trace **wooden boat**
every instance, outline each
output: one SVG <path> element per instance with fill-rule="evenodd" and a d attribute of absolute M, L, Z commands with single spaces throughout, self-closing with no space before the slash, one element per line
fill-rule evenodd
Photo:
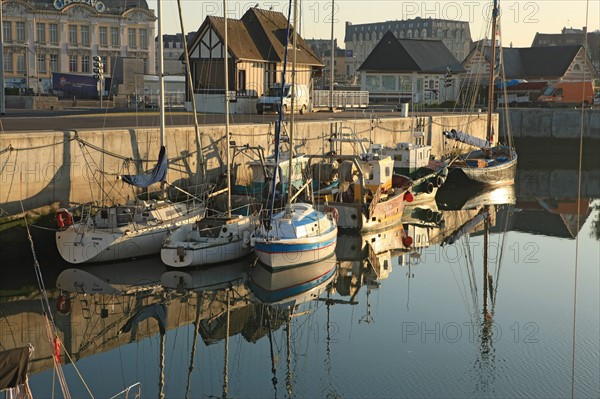
<path fill-rule="evenodd" d="M 485 140 L 478 138 L 457 130 L 444 131 L 443 135 L 447 138 L 471 145 L 480 149 L 460 155 L 449 162 L 450 171 L 460 171 L 471 181 L 485 185 L 512 184 L 516 176 L 517 154 L 512 144 L 512 139 L 509 128 L 507 131 L 508 145 L 497 146 L 494 142 L 494 135 L 492 125 L 492 117 L 494 110 L 494 91 L 496 75 L 496 39 L 498 31 L 498 7 L 497 0 L 494 1 L 491 23 L 492 23 L 492 44 L 490 48 L 488 90 L 487 125 Z M 499 82 L 500 87 L 505 86 Z M 499 51 L 503 50 L 499 46 Z"/>
<path fill-rule="evenodd" d="M 335 209 L 339 229 L 350 229 L 364 231 L 386 228 L 400 222 L 406 202 L 412 202 L 414 196 L 409 192 L 413 182 L 408 178 L 398 175 L 393 175 L 393 166 L 394 162 L 391 157 L 380 158 L 377 153 L 367 152 L 358 157 L 354 156 L 339 158 L 340 162 L 338 184 L 332 187 L 321 189 L 314 193 L 316 203 L 324 210 Z"/>

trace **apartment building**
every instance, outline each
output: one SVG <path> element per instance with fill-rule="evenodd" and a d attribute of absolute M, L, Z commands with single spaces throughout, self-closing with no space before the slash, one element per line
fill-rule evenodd
<path fill-rule="evenodd" d="M 385 34 L 389 31 L 398 39 L 441 40 L 459 62 L 467 56 L 471 48 L 471 36 L 469 23 L 465 21 L 425 18 L 417 18 L 401 21 L 389 21 L 355 25 L 350 22 L 346 22 L 345 34 L 346 64 L 346 75 L 353 76 Z"/>
<path fill-rule="evenodd" d="M 93 76 L 93 56 L 101 56 L 104 62 L 105 77 L 110 77 L 119 58 L 134 58 L 144 60 L 144 73 L 155 74 L 155 49 L 154 42 L 156 17 L 154 11 L 149 9 L 146 0 L 127 1 L 115 0 L 6 0 L 2 2 L 3 12 L 3 21 L 2 25 L 5 87 L 30 88 L 36 93 L 48 93 L 52 87 L 52 72 L 79 74 L 86 76 Z"/>

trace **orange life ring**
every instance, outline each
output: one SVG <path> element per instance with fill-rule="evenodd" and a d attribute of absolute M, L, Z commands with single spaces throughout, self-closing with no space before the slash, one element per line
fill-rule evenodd
<path fill-rule="evenodd" d="M 59 295 L 57 298 L 56 303 L 56 308 L 59 313 L 65 315 L 69 313 L 71 309 L 71 299 L 63 295 Z"/>
<path fill-rule="evenodd" d="M 409 203 L 413 202 L 414 198 L 413 194 L 409 191 L 406 191 L 404 195 L 404 200 Z"/>
<path fill-rule="evenodd" d="M 402 238 L 402 242 L 405 247 L 408 248 L 412 246 L 413 242 L 413 238 L 409 236 L 406 236 Z"/>
<path fill-rule="evenodd" d="M 72 214 L 67 210 L 68 209 L 62 208 L 57 211 L 55 218 L 58 227 L 62 229 L 63 228 L 67 227 L 73 224 L 73 219 Z"/>

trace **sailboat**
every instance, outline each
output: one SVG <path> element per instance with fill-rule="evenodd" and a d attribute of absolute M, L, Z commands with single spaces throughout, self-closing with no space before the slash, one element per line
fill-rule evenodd
<path fill-rule="evenodd" d="M 72 213 L 66 209 L 60 209 L 56 214 L 56 221 L 59 229 L 56 234 L 56 243 L 58 251 L 63 259 L 72 264 L 91 262 L 110 261 L 133 258 L 148 255 L 158 254 L 167 235 L 171 231 L 200 219 L 204 216 L 206 208 L 200 199 L 178 187 L 171 186 L 187 195 L 192 201 L 174 203 L 166 199 L 166 193 L 168 160 L 165 142 L 165 113 L 163 59 L 163 41 L 159 40 L 158 57 L 160 93 L 160 149 L 157 163 L 148 174 L 136 175 L 121 175 L 120 179 L 131 186 L 146 188 L 160 182 L 162 199 L 136 200 L 129 201 L 124 205 L 117 205 L 95 209 L 89 203 L 82 206 L 79 220 L 75 221 Z M 158 36 L 162 39 L 162 25 L 159 5 L 158 10 Z"/>
<path fill-rule="evenodd" d="M 282 212 L 274 213 L 275 196 L 278 168 L 274 168 L 273 173 L 272 185 L 267 218 L 256 231 L 253 241 L 255 251 L 259 260 L 268 267 L 275 268 L 286 268 L 319 261 L 328 258 L 334 254 L 337 237 L 337 225 L 332 213 L 318 211 L 311 204 L 292 202 L 299 193 L 291 195 L 288 184 L 287 204 Z M 292 93 L 290 131 L 289 135 L 290 149 L 293 145 L 294 121 L 294 98 L 295 82 L 297 23 L 297 2 L 294 2 L 294 38 L 292 70 Z M 282 118 L 283 113 L 279 113 L 275 134 L 275 164 L 278 165 Z M 282 80 L 282 87 L 285 87 L 285 79 L 290 31 L 289 16 L 286 32 L 286 41 Z M 292 156 L 290 151 L 288 171 L 293 171 Z"/>
<path fill-rule="evenodd" d="M 257 226 L 258 218 L 257 214 L 241 215 L 233 215 L 232 209 L 231 159 L 230 150 L 229 109 L 230 102 L 228 92 L 229 85 L 228 66 L 228 31 L 227 14 L 225 9 L 224 16 L 224 58 L 225 130 L 227 197 L 227 211 L 225 215 L 208 217 L 198 220 L 194 223 L 188 224 L 173 232 L 167 237 L 161 251 L 161 259 L 167 265 L 173 267 L 200 266 L 225 262 L 244 257 L 251 253 L 250 238 Z M 248 213 L 250 213 L 250 205 L 248 205 Z"/>
<path fill-rule="evenodd" d="M 488 185 L 512 183 L 516 176 L 517 154 L 508 131 L 508 145 L 495 145 L 492 123 L 492 117 L 494 109 L 494 83 L 496 76 L 496 41 L 499 13 L 498 0 L 494 0 L 492 14 L 492 28 L 490 52 L 490 70 L 489 77 L 486 139 L 481 139 L 455 129 L 443 132 L 444 137 L 476 147 L 481 149 L 460 155 L 449 162 L 450 171 L 461 170 L 470 181 Z M 503 50 L 500 43 L 499 51 Z"/>

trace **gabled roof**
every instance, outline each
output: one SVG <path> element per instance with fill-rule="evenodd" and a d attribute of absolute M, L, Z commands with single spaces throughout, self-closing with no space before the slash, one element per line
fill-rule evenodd
<path fill-rule="evenodd" d="M 567 71 L 577 54 L 582 49 L 582 45 L 566 45 L 564 46 L 530 47 L 531 48 L 503 48 L 504 67 L 506 78 L 512 78 L 554 77 L 562 77 Z M 490 57 L 490 47 L 488 46 L 484 51 L 486 61 L 489 63 Z"/>
<path fill-rule="evenodd" d="M 389 30 L 382 38 L 359 68 L 357 70 L 384 72 L 410 72 L 433 73 L 446 73 L 448 67 L 454 72 L 464 72 L 465 70 L 460 63 L 448 49 L 442 41 L 436 40 L 402 39 L 397 39 Z"/>
<path fill-rule="evenodd" d="M 262 55 L 264 60 L 276 62 L 282 62 L 284 59 L 286 36 L 286 32 L 288 23 L 287 19 L 282 13 L 273 11 L 256 8 L 251 8 L 242 16 L 241 20 L 244 24 Z M 322 66 L 321 62 L 302 38 L 298 34 L 298 43 L 296 55 L 298 63 L 318 66 Z M 293 25 L 290 28 L 290 45 L 293 40 Z M 291 50 L 288 53 L 288 59 L 291 63 Z"/>
<path fill-rule="evenodd" d="M 242 21 L 228 18 L 227 21 L 228 41 L 229 53 L 237 59 L 258 60 L 262 60 L 263 59 L 262 55 L 255 42 Z M 222 17 L 208 16 L 203 24 L 204 27 L 207 22 L 209 27 L 210 25 L 222 41 L 224 40 L 225 26 L 225 19 Z M 202 27 L 199 31 L 203 31 Z"/>
<path fill-rule="evenodd" d="M 254 8 L 250 8 L 240 20 L 227 19 L 228 29 L 228 39 L 229 53 L 238 60 L 247 60 L 277 62 L 283 62 L 286 38 L 287 20 L 282 13 Z M 297 56 L 297 63 L 318 66 L 323 66 L 321 62 L 302 38 L 298 37 Z M 223 17 L 207 16 L 191 43 L 196 42 L 208 26 L 212 27 L 216 34 L 223 40 L 225 31 Z M 290 28 L 290 44 L 293 37 L 293 28 Z M 291 64 L 292 56 L 290 50 L 287 58 Z"/>

